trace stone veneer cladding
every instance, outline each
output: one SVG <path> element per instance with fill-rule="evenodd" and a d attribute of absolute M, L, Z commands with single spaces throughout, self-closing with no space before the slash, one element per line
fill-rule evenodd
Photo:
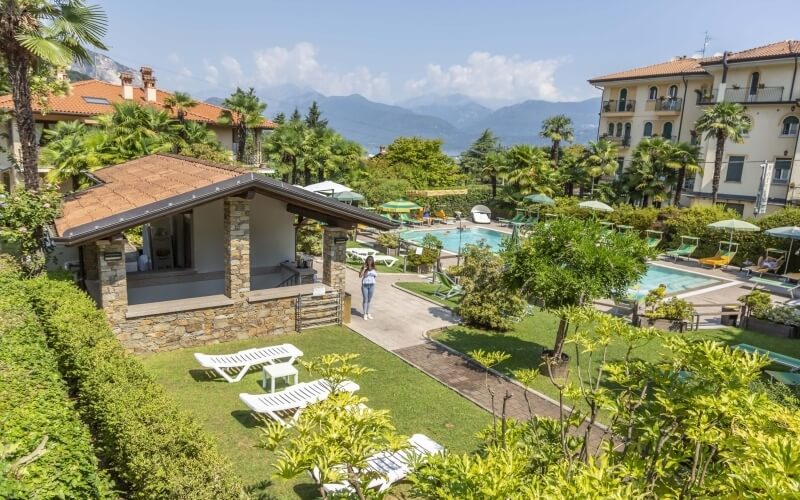
<path fill-rule="evenodd" d="M 225 295 L 237 301 L 245 299 L 250 290 L 250 202 L 246 199 L 229 197 L 224 199 L 224 216 L 225 260 L 227 264 L 225 268 Z"/>
<path fill-rule="evenodd" d="M 345 287 L 346 265 L 346 244 L 349 232 L 345 229 L 327 226 L 324 228 L 323 245 L 323 283 L 336 289 L 344 291 Z M 343 239 L 344 240 L 336 244 L 335 238 Z"/>

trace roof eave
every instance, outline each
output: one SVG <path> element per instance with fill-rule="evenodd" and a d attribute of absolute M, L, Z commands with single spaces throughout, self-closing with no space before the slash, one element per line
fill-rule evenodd
<path fill-rule="evenodd" d="M 243 193 L 254 189 L 293 205 L 327 214 L 334 218 L 367 225 L 384 230 L 397 229 L 398 224 L 353 206 L 312 193 L 281 182 L 268 179 L 260 174 L 246 173 L 233 178 L 218 182 L 198 189 L 92 222 L 69 228 L 65 232 L 54 237 L 54 241 L 72 246 L 104 238 L 159 218 L 183 212 L 200 205 L 226 197 Z"/>
<path fill-rule="evenodd" d="M 677 73 L 673 73 L 656 75 L 640 76 L 629 77 L 607 78 L 603 77 L 592 79 L 587 81 L 591 84 L 612 83 L 617 82 L 637 80 L 650 80 L 666 78 L 681 77 L 691 77 L 698 76 L 702 77 L 711 76 L 706 72 L 679 72 Z"/>

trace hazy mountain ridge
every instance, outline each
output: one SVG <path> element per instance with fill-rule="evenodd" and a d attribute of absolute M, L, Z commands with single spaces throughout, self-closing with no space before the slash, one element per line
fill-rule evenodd
<path fill-rule="evenodd" d="M 69 69 L 87 75 L 92 78 L 116 84 L 120 84 L 119 74 L 125 71 L 134 75 L 134 85 L 141 85 L 141 78 L 138 70 L 122 64 L 108 56 L 97 52 L 89 51 L 92 60 L 88 62 L 75 61 Z"/>

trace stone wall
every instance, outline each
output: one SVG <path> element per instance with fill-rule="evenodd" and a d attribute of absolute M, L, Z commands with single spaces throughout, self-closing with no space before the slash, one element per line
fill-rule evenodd
<path fill-rule="evenodd" d="M 244 302 L 227 306 L 147 316 L 112 322 L 112 328 L 117 337 L 129 351 L 136 353 L 157 352 L 218 343 L 234 340 L 267 336 L 295 332 L 295 308 L 296 298 L 291 297 L 255 303 Z"/>
<path fill-rule="evenodd" d="M 124 321 L 128 306 L 127 293 L 127 284 L 124 251 L 124 241 L 121 237 L 111 240 L 101 240 L 96 243 L 96 259 L 99 276 L 99 285 L 100 305 L 105 311 L 112 324 Z"/>
<path fill-rule="evenodd" d="M 224 246 L 225 250 L 225 295 L 237 301 L 245 299 L 250 289 L 250 203 L 247 199 L 228 197 L 224 201 L 224 220 L 223 227 L 225 242 Z"/>
<path fill-rule="evenodd" d="M 339 290 L 345 290 L 346 263 L 346 244 L 348 237 L 348 230 L 329 226 L 324 228 L 323 243 L 323 283 Z M 337 238 L 341 240 L 340 242 L 334 242 Z"/>

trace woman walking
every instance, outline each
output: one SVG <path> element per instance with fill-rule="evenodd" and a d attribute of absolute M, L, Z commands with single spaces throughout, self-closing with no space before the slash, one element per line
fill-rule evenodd
<path fill-rule="evenodd" d="M 366 320 L 371 320 L 373 318 L 369 311 L 371 301 L 373 297 L 377 274 L 375 267 L 373 256 L 369 255 L 366 259 L 364 264 L 359 271 L 359 277 L 362 281 L 362 302 L 363 318 Z"/>

